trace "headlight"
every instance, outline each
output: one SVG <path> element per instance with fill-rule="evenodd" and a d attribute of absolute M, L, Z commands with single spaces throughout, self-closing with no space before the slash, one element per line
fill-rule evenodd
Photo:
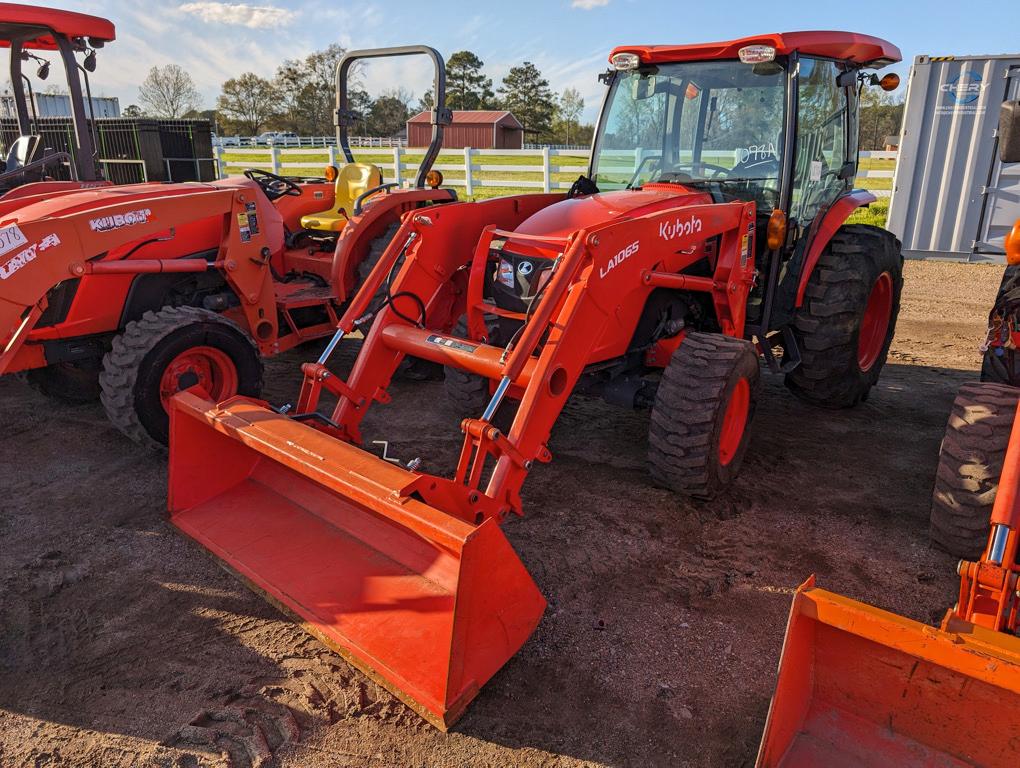
<path fill-rule="evenodd" d="M 771 62 L 775 59 L 776 51 L 774 47 L 766 45 L 749 45 L 739 49 L 738 54 L 739 58 L 742 63 L 751 64 L 767 62 Z"/>
<path fill-rule="evenodd" d="M 622 52 L 612 55 L 611 62 L 614 68 L 620 71 L 627 71 L 637 69 L 640 63 L 638 54 L 627 52 Z"/>

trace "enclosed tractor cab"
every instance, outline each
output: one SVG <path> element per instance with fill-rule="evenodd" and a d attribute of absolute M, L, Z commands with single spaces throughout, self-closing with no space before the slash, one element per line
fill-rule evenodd
<path fill-rule="evenodd" d="M 43 393 L 72 403 L 101 399 L 109 418 L 121 431 L 142 444 L 166 444 L 169 426 L 168 403 L 176 392 L 197 385 L 213 398 L 261 394 L 264 358 L 333 334 L 341 311 L 349 303 L 406 212 L 457 200 L 453 190 L 438 188 L 442 178 L 430 173 L 450 113 L 445 108 L 433 111 L 433 137 L 411 187 L 384 184 L 377 166 L 353 163 L 346 127 L 354 117 L 348 108 L 347 83 L 350 67 L 359 59 L 389 56 L 426 56 L 434 67 L 434 93 L 445 93 L 445 65 L 434 48 L 411 46 L 351 52 L 337 73 L 338 143 L 347 161 L 343 168 L 328 167 L 324 178 L 288 178 L 258 169 L 211 183 L 121 185 L 88 190 L 54 187 L 55 182 L 24 186 L 0 199 L 0 375 L 19 373 Z"/>
<path fill-rule="evenodd" d="M 9 48 L 9 79 L 19 135 L 8 147 L 4 167 L 0 168 L 0 194 L 36 182 L 63 180 L 58 187 L 72 189 L 94 186 L 103 179 L 97 162 L 96 141 L 89 121 L 91 117 L 91 99 L 88 75 L 96 68 L 96 50 L 115 39 L 115 26 L 107 19 L 74 12 L 10 3 L 0 3 L 0 46 Z M 46 80 L 50 71 L 50 63 L 33 51 L 56 52 L 65 72 L 73 126 L 71 152 L 57 151 L 45 146 L 40 134 L 31 78 L 25 71 L 26 65 L 34 66 L 36 78 Z M 59 188 L 49 184 L 44 188 L 21 189 L 18 194 L 35 194 Z"/>
<path fill-rule="evenodd" d="M 499 527 L 510 515 L 523 515 L 522 486 L 534 463 L 552 461 L 549 435 L 568 397 L 578 391 L 630 407 L 650 406 L 649 463 L 654 481 L 681 494 L 705 498 L 722 491 L 739 470 L 758 393 L 760 356 L 805 400 L 837 408 L 865 399 L 884 363 L 899 305 L 901 262 L 897 241 L 883 230 L 844 223 L 872 195 L 855 190 L 857 93 L 872 69 L 900 59 L 898 49 L 883 40 L 848 33 L 810 32 L 763 36 L 707 45 L 618 48 L 613 54 L 589 172 L 566 194 L 534 194 L 451 204 L 409 214 L 343 316 L 337 333 L 317 362 L 302 365 L 304 382 L 296 402 L 275 406 L 244 396 L 217 402 L 197 387 L 172 400 L 169 490 L 170 519 L 321 638 L 440 728 L 454 722 L 485 682 L 520 648 L 539 621 L 546 603 Z M 400 462 L 363 450 L 362 420 L 369 410 L 390 400 L 390 379 L 408 355 L 444 365 L 452 428 L 459 422 L 463 444 L 455 469 L 445 473 L 428 454 Z M 355 330 L 366 337 L 346 382 L 327 367 L 334 347 Z M 337 398 L 334 409 L 323 408 L 321 395 Z"/>

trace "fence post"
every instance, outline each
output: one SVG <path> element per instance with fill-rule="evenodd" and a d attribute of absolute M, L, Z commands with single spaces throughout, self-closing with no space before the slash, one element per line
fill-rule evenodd
<path fill-rule="evenodd" d="M 331 166 L 338 167 L 339 166 L 337 154 L 337 149 L 335 145 L 330 145 L 328 148 L 328 164 Z"/>
<path fill-rule="evenodd" d="M 223 155 L 223 146 L 219 145 L 214 148 L 214 155 L 216 163 L 217 178 L 227 178 L 226 167 Z"/>
<path fill-rule="evenodd" d="M 551 175 L 550 152 L 550 148 L 547 146 L 542 146 L 542 153 L 543 179 L 543 191 L 547 193 L 551 192 Z"/>
<path fill-rule="evenodd" d="M 465 176 L 465 195 L 468 197 L 472 196 L 474 192 L 473 186 L 472 169 L 472 148 L 468 147 L 464 147 L 464 154 Z"/>
<path fill-rule="evenodd" d="M 394 167 L 394 180 L 398 185 L 402 185 L 402 154 L 399 146 L 395 146 L 392 151 Z"/>
<path fill-rule="evenodd" d="M 277 175 L 280 175 L 281 168 L 280 159 L 280 149 L 275 146 L 270 149 L 272 161 L 272 172 Z"/>

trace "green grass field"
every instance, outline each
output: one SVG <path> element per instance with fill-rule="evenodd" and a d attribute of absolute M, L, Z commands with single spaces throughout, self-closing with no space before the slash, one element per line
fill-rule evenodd
<path fill-rule="evenodd" d="M 482 199 L 526 192 L 539 192 L 542 188 L 514 186 L 514 182 L 542 182 L 542 173 L 537 171 L 504 171 L 476 171 L 474 175 L 475 186 L 469 199 Z M 281 163 L 301 162 L 300 166 L 283 168 L 284 175 L 309 176 L 321 176 L 324 168 L 329 162 L 329 152 L 295 155 L 281 150 Z M 569 184 L 587 169 L 587 158 L 572 156 L 554 157 L 550 159 L 553 166 L 559 168 L 550 175 L 553 181 Z M 437 162 L 445 178 L 445 185 L 455 187 L 463 194 L 465 176 L 463 154 L 441 154 Z M 228 174 L 239 174 L 251 163 L 269 163 L 269 153 L 226 149 L 224 153 Z M 507 155 L 475 155 L 472 160 L 474 165 L 521 166 L 541 166 L 541 157 L 536 154 L 531 156 Z M 850 221 L 884 226 L 888 211 L 888 198 L 881 198 L 875 204 L 854 214 Z M 389 151 L 370 150 L 363 152 L 354 149 L 355 161 L 379 164 L 393 164 L 393 154 Z M 863 158 L 860 163 L 859 170 L 891 171 L 895 169 L 895 159 Z M 876 190 L 891 190 L 892 178 L 859 178 L 856 186 Z M 420 154 L 402 154 L 402 164 L 418 164 L 424 156 Z M 498 181 L 507 181 L 506 186 L 478 186 L 478 182 Z M 415 169 L 404 168 L 403 180 L 414 179 Z M 392 180 L 393 170 L 384 169 L 384 179 Z"/>

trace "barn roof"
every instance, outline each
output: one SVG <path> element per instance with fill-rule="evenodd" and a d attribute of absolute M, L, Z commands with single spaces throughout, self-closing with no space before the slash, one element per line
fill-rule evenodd
<path fill-rule="evenodd" d="M 452 124 L 456 125 L 461 124 L 483 124 L 487 125 L 496 124 L 506 128 L 522 129 L 523 127 L 511 112 L 503 110 L 453 110 Z M 431 117 L 431 113 L 426 111 L 420 113 L 409 119 L 407 123 L 418 124 L 422 123 L 429 124 Z"/>

